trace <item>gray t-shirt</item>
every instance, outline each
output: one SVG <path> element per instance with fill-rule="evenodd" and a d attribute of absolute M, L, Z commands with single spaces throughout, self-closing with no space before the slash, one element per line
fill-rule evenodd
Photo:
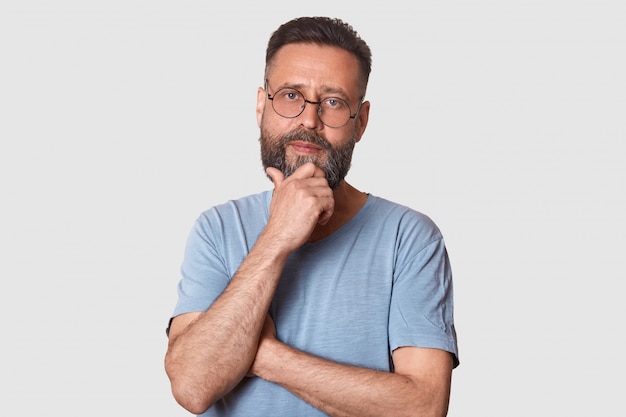
<path fill-rule="evenodd" d="M 391 352 L 401 346 L 436 348 L 452 352 L 458 365 L 457 341 L 453 318 L 452 274 L 444 241 L 436 225 L 426 216 L 409 208 L 369 194 L 366 204 L 346 225 L 321 241 L 306 244 L 291 254 L 287 262 L 269 312 L 275 322 L 278 339 L 295 348 L 336 362 L 385 371 L 393 371 Z M 183 276 L 178 285 L 179 298 L 172 317 L 186 312 L 205 311 L 223 291 L 256 241 L 268 220 L 271 190 L 213 207 L 201 214 L 190 233 L 181 270 Z M 326 415 L 277 385 L 255 378 L 247 378 L 202 416 L 322 416 Z"/>

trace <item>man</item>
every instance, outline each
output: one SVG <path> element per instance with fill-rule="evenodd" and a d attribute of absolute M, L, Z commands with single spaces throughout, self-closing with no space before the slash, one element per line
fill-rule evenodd
<path fill-rule="evenodd" d="M 441 234 L 429 218 L 406 207 L 360 192 L 344 180 L 349 168 L 353 149 L 367 127 L 370 103 L 363 101 L 371 67 L 371 50 L 349 25 L 335 18 L 297 18 L 282 25 L 270 38 L 266 56 L 265 83 L 258 91 L 257 108 L 262 160 L 274 189 L 211 208 L 199 217 L 189 237 L 183 262 L 178 301 L 168 329 L 169 343 L 165 364 L 175 399 L 188 411 L 205 416 L 446 416 L 453 368 L 459 364 L 453 317 L 452 282 L 447 253 Z"/>

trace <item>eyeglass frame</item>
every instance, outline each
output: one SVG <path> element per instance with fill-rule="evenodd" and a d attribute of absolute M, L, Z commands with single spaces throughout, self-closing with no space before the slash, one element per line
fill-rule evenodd
<path fill-rule="evenodd" d="M 292 119 L 301 115 L 304 111 L 307 104 L 318 105 L 317 113 L 318 119 L 326 126 L 332 128 L 339 128 L 343 127 L 349 123 L 351 119 L 355 119 L 358 114 L 359 114 L 361 106 L 363 102 L 363 96 L 359 100 L 356 112 L 354 114 L 350 114 L 351 108 L 347 100 L 340 97 L 330 96 L 322 98 L 320 101 L 313 101 L 306 99 L 304 95 L 299 90 L 292 87 L 283 87 L 279 89 L 272 96 L 269 92 L 269 80 L 265 78 L 265 90 L 267 99 L 272 102 L 272 108 L 276 114 L 284 118 Z M 274 107 L 274 99 L 277 93 L 285 89 L 295 90 L 304 100 L 304 104 L 299 113 L 293 116 L 285 116 L 278 112 Z M 345 102 L 349 111 L 349 116 L 343 125 L 336 126 L 331 126 L 324 122 L 321 117 L 322 109 L 321 104 L 328 99 L 337 99 Z"/>

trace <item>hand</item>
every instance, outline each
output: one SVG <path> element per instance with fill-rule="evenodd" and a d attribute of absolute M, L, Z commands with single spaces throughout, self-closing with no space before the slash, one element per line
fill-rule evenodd
<path fill-rule="evenodd" d="M 268 314 L 265 321 L 264 326 L 261 332 L 259 343 L 256 356 L 246 376 L 251 377 L 255 376 L 259 376 L 258 372 L 259 372 L 262 365 L 262 361 L 263 355 L 270 347 L 272 341 L 276 341 L 276 331 L 274 322 L 270 315 Z"/>
<path fill-rule="evenodd" d="M 323 170 L 312 163 L 306 163 L 296 169 L 292 175 L 285 179 L 281 171 L 270 166 L 266 171 L 274 183 L 274 191 L 270 207 L 270 216 L 266 230 L 270 231 L 275 242 L 284 243 L 289 251 L 296 249 L 305 243 L 317 224 L 325 225 L 333 214 L 334 206 L 334 195 L 328 184 Z"/>

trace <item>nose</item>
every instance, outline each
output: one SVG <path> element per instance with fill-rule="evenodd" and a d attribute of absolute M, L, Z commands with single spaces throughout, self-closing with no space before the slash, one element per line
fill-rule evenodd
<path fill-rule="evenodd" d="M 305 100 L 304 109 L 299 117 L 300 121 L 300 124 L 304 127 L 311 129 L 315 129 L 319 128 L 323 125 L 319 116 L 321 110 L 319 102 Z"/>

